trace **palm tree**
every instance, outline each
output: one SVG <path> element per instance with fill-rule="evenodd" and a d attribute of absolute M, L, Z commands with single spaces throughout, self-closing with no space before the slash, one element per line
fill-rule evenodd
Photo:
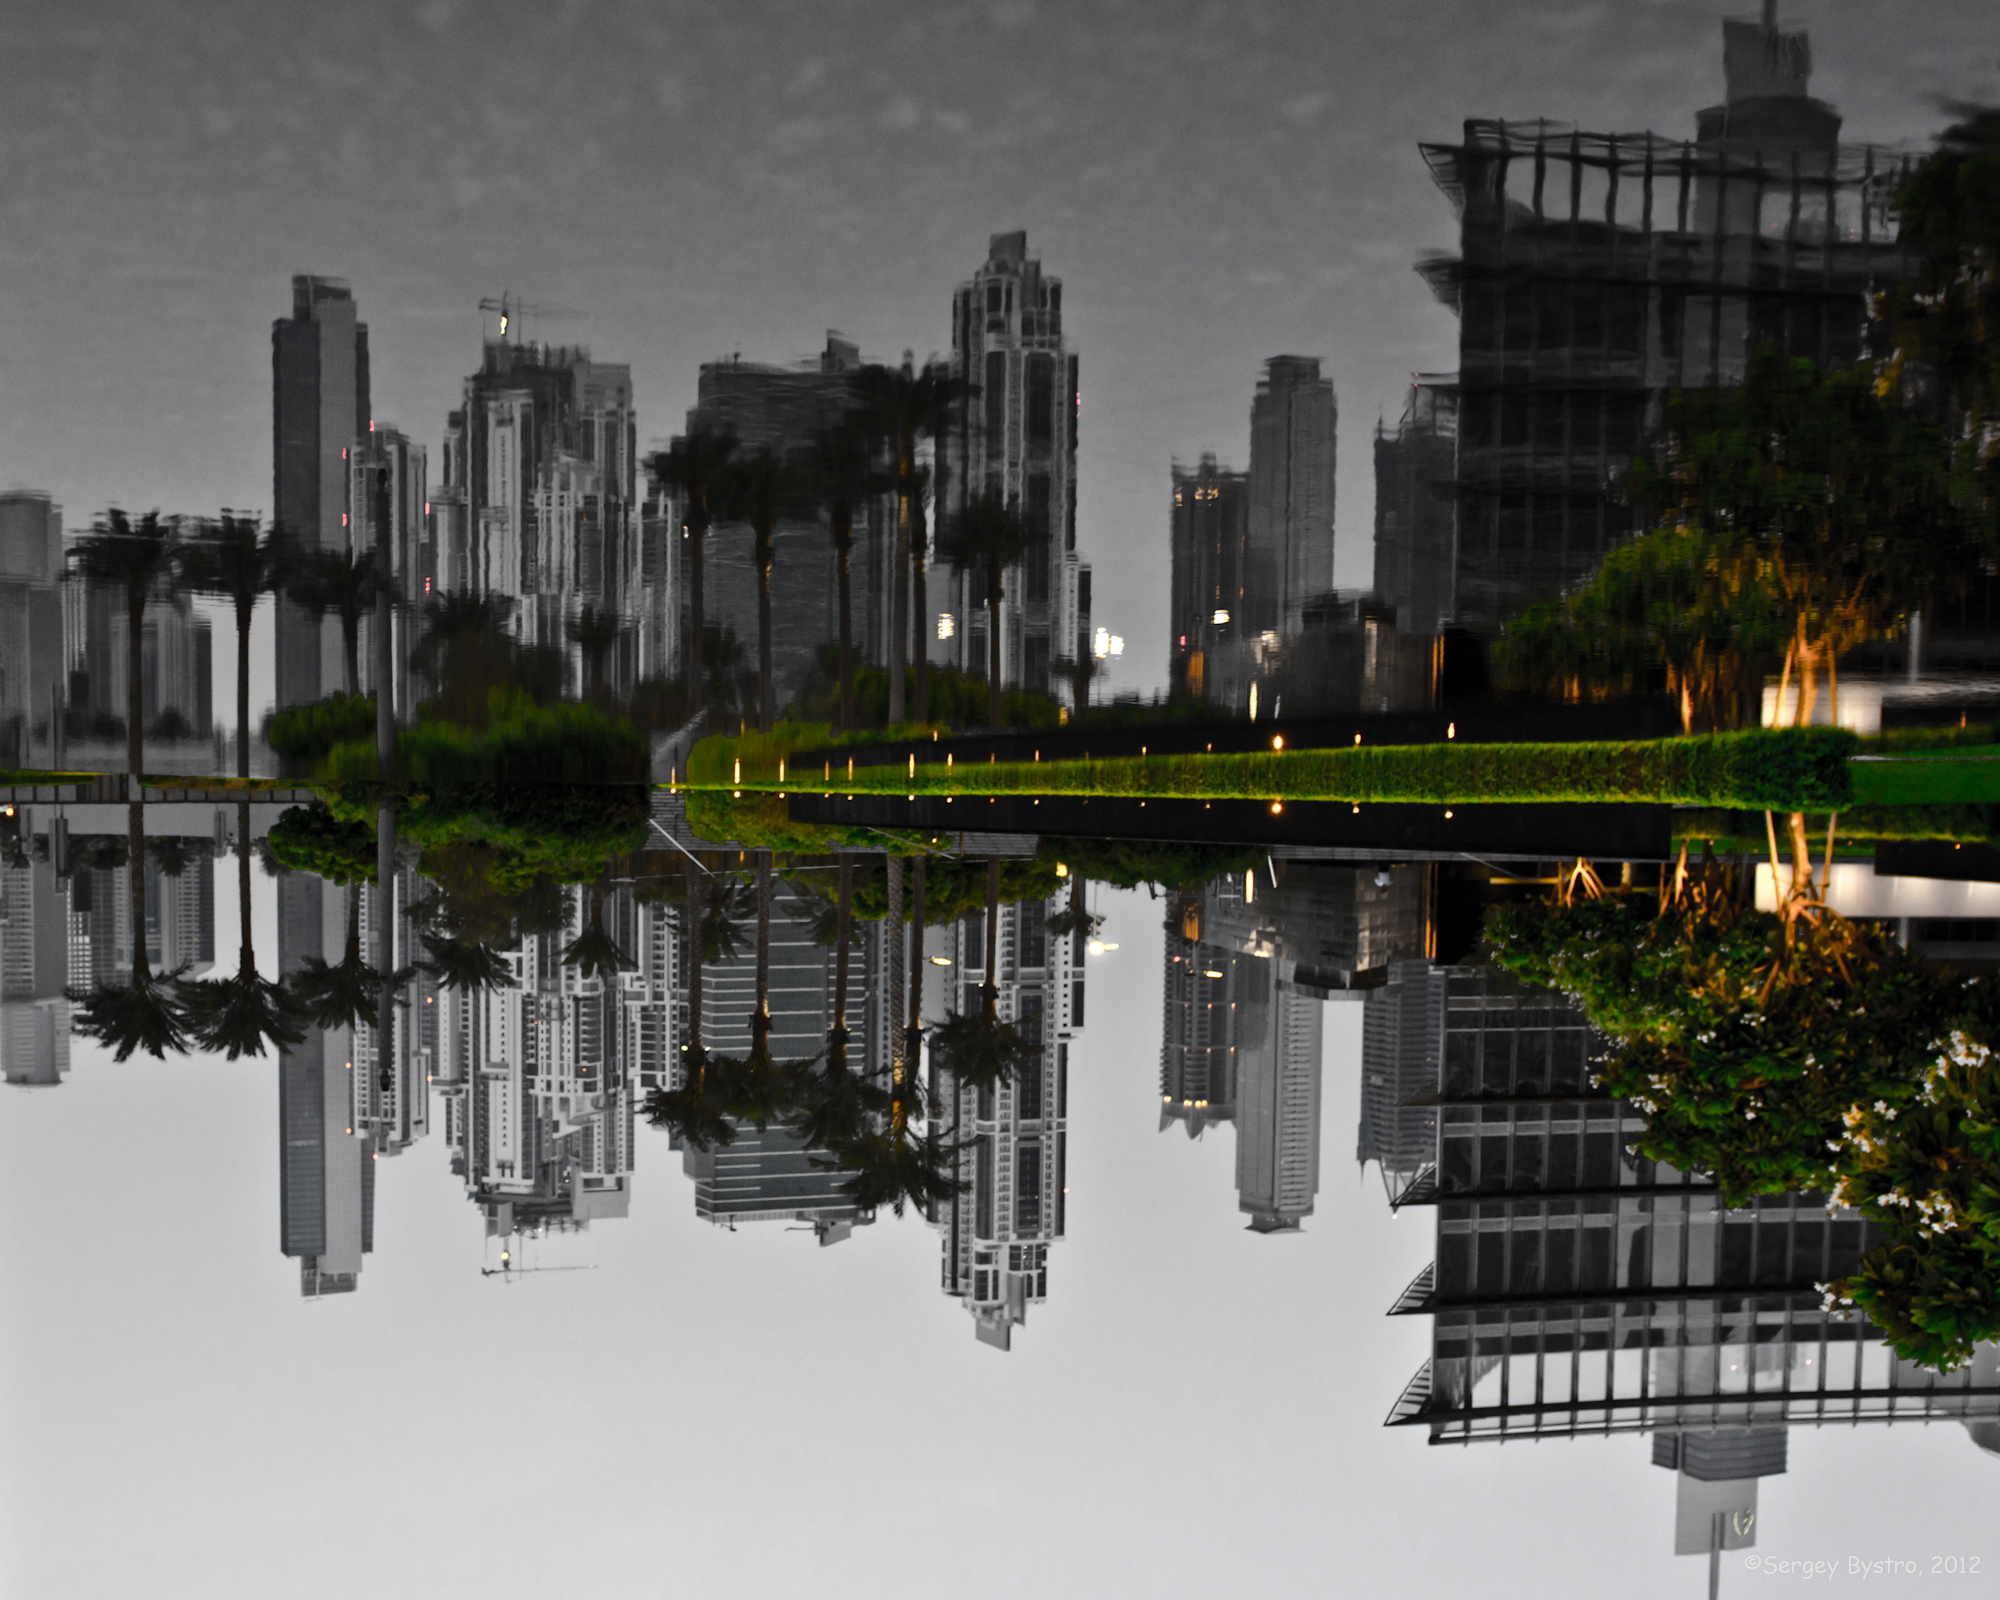
<path fill-rule="evenodd" d="M 811 458 L 814 483 L 820 503 L 827 512 L 836 559 L 839 618 L 839 732 L 850 732 L 855 724 L 853 644 L 852 640 L 851 563 L 855 511 L 885 487 L 886 479 L 877 472 L 857 414 L 841 426 L 818 433 Z"/>
<path fill-rule="evenodd" d="M 566 945 L 560 955 L 562 964 L 576 966 L 584 977 L 615 978 L 618 972 L 632 970 L 636 965 L 602 926 L 602 901 L 599 886 L 591 885 L 584 889 L 582 928 L 577 937 Z"/>
<path fill-rule="evenodd" d="M 679 491 L 682 498 L 685 534 L 688 542 L 689 654 L 687 673 L 690 717 L 700 713 L 704 705 L 703 649 L 705 642 L 705 540 L 713 519 L 712 503 L 737 442 L 732 431 L 697 428 L 671 441 L 667 450 L 655 453 L 648 463 L 650 475 L 661 485 Z"/>
<path fill-rule="evenodd" d="M 203 523 L 193 539 L 181 548 L 179 575 L 188 587 L 227 598 L 233 606 L 237 633 L 237 777 L 246 781 L 250 773 L 249 700 L 251 626 L 256 604 L 265 593 L 276 593 L 282 585 L 282 568 L 286 555 L 286 540 L 278 528 L 260 533 L 256 519 L 224 510 L 218 520 Z"/>
<path fill-rule="evenodd" d="M 339 616 L 342 627 L 348 694 L 359 694 L 359 631 L 361 618 L 374 606 L 379 575 L 375 553 L 323 548 L 304 553 L 286 586 L 289 597 L 317 621 L 331 611 Z"/>
<path fill-rule="evenodd" d="M 231 978 L 193 982 L 184 986 L 185 1007 L 194 1037 L 206 1048 L 224 1050 L 231 1061 L 247 1054 L 262 1055 L 267 1042 L 282 1050 L 297 1047 L 306 1037 L 298 1001 L 282 982 L 264 978 L 257 969 L 253 937 L 250 864 L 252 848 L 249 802 L 246 795 L 237 806 L 238 886 L 240 938 L 238 970 Z"/>
<path fill-rule="evenodd" d="M 420 936 L 428 957 L 418 965 L 444 989 L 471 992 L 481 992 L 517 986 L 517 982 L 500 952 L 484 941 L 469 941 L 425 933 Z"/>
<path fill-rule="evenodd" d="M 101 982 L 89 990 L 65 989 L 66 996 L 78 1008 L 73 1021 L 75 1031 L 110 1045 L 120 1063 L 140 1048 L 162 1060 L 168 1050 L 181 1051 L 186 1048 L 189 1026 L 180 969 L 159 976 L 152 972 L 147 944 L 146 884 L 143 806 L 136 798 L 128 803 L 128 862 L 132 943 L 132 969 L 129 984 Z"/>
<path fill-rule="evenodd" d="M 491 689 L 512 680 L 516 658 L 515 644 L 507 632 L 515 603 L 510 597 L 486 593 L 450 593 L 433 595 L 425 602 L 423 631 L 412 655 L 412 665 L 425 676 L 442 713 L 456 721 L 483 722 Z"/>
<path fill-rule="evenodd" d="M 910 566 L 919 586 L 918 605 L 922 605 L 923 535 L 915 525 L 924 485 L 917 457 L 919 434 L 933 424 L 936 415 L 965 393 L 963 381 L 950 376 L 945 366 L 933 361 L 918 373 L 908 351 L 900 368 L 866 365 L 854 377 L 866 429 L 889 453 L 897 506 L 890 660 L 889 723 L 901 723 L 905 713 L 904 652 L 912 649 L 920 686 L 922 712 L 927 712 L 927 642 L 921 637 L 924 617 L 916 616 L 914 642 L 905 567 Z"/>
<path fill-rule="evenodd" d="M 770 915 L 773 886 L 772 852 L 759 850 L 756 889 L 755 1004 L 749 1020 L 751 1042 L 748 1054 L 741 1062 L 731 1063 L 729 1100 L 732 1111 L 762 1131 L 773 1121 L 783 1121 L 796 1100 L 806 1062 L 779 1062 L 772 1057 L 769 1040 L 773 1024 L 769 1009 L 770 965 Z"/>
<path fill-rule="evenodd" d="M 582 655 L 582 698 L 593 701 L 602 689 L 604 655 L 620 636 L 622 629 L 617 613 L 585 603 L 578 615 L 565 623 L 565 635 L 569 642 L 578 646 Z"/>
<path fill-rule="evenodd" d="M 391 972 L 363 961 L 360 936 L 360 879 L 348 885 L 348 912 L 345 946 L 341 962 L 330 964 L 318 957 L 306 957 L 292 979 L 292 994 L 311 1025 L 328 1029 L 375 1022 L 377 1005 L 386 990 L 400 989 L 418 970 L 411 966 Z"/>
<path fill-rule="evenodd" d="M 703 1151 L 731 1144 L 737 1131 L 722 1102 L 720 1082 L 711 1082 L 709 1063 L 703 1040 L 703 971 L 707 953 L 709 926 L 704 870 L 691 859 L 685 865 L 687 892 L 682 911 L 682 933 L 689 973 L 688 1030 L 681 1087 L 653 1090 L 642 1107 L 650 1124 L 666 1128 L 693 1149 Z"/>
<path fill-rule="evenodd" d="M 994 1088 L 1010 1081 L 1041 1054 L 1041 1047 L 1022 1037 L 1012 1024 L 1000 1022 L 997 1015 L 997 953 L 1000 859 L 989 857 L 984 957 L 986 968 L 979 1013 L 970 1017 L 952 1011 L 933 1033 L 933 1052 L 960 1083 L 975 1088 Z"/>
<path fill-rule="evenodd" d="M 1003 597 L 1002 581 L 1006 568 L 1016 562 L 1037 542 L 1034 532 L 1012 503 L 1004 504 L 995 496 L 984 496 L 968 504 L 952 520 L 940 545 L 957 572 L 976 571 L 983 573 L 988 614 L 988 664 L 989 726 L 997 732 L 1002 720 L 1000 611 Z"/>
<path fill-rule="evenodd" d="M 168 585 L 179 553 L 175 530 L 154 510 L 133 523 L 122 510 L 112 507 L 70 551 L 71 569 L 90 583 L 122 590 L 127 611 L 127 717 L 128 766 L 135 795 L 143 768 L 143 633 L 146 605 Z"/>
<path fill-rule="evenodd" d="M 798 1133 L 807 1146 L 839 1152 L 869 1137 L 876 1117 L 888 1114 L 889 1099 L 879 1086 L 849 1070 L 847 1008 L 853 927 L 852 907 L 853 871 L 851 855 L 840 853 L 832 939 L 836 950 L 834 995 L 823 1071 L 802 1083 Z"/>
<path fill-rule="evenodd" d="M 1087 911 L 1087 882 L 1083 874 L 1072 869 L 1070 879 L 1071 893 L 1069 906 L 1047 918 L 1046 927 L 1049 934 L 1059 937 L 1072 934 L 1087 940 L 1095 936 L 1102 924 L 1103 918 Z"/>
<path fill-rule="evenodd" d="M 718 514 L 749 522 L 753 533 L 753 563 L 757 578 L 759 717 L 759 730 L 769 732 L 776 720 L 773 679 L 771 590 L 776 522 L 805 510 L 811 502 L 807 478 L 799 466 L 766 446 L 731 462 L 723 483 Z"/>

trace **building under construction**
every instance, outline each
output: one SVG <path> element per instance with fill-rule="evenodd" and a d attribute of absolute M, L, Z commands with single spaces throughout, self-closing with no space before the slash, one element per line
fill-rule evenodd
<path fill-rule="evenodd" d="M 1424 260 L 1418 270 L 1461 321 L 1451 491 L 1456 528 L 1444 622 L 1490 634 L 1524 606 L 1582 583 L 1643 518 L 1625 488 L 1632 459 L 1659 439 L 1670 391 L 1736 383 L 1761 344 L 1835 365 L 1867 355 L 1868 293 L 1906 273 L 1891 205 L 1913 157 L 1876 147 L 1841 144 L 1839 113 L 1806 92 L 1812 66 L 1806 33 L 1780 27 L 1769 3 L 1761 19 L 1724 22 L 1726 101 L 1698 113 L 1695 139 L 1587 132 L 1545 121 L 1467 120 L 1461 142 L 1421 146 L 1433 177 L 1461 217 L 1460 251 Z M 1407 419 L 1403 436 L 1443 438 L 1443 418 Z M 1376 559 L 1407 571 L 1411 557 L 1392 549 Z M 1424 536 L 1411 525 L 1390 531 L 1391 541 Z"/>

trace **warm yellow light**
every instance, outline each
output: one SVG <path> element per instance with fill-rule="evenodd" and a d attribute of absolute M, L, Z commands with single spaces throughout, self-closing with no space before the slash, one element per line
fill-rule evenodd
<path fill-rule="evenodd" d="M 1230 619 L 1230 612 L 1226 609 L 1217 608 L 1212 614 L 1211 621 L 1213 625 L 1226 625 Z"/>

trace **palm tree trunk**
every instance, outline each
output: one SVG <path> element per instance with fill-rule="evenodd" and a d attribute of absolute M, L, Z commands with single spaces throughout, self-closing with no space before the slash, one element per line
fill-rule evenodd
<path fill-rule="evenodd" d="M 988 643 L 989 728 L 996 733 L 1002 725 L 1001 649 L 1000 624 L 1002 594 L 1000 569 L 995 563 L 988 572 L 988 600 L 989 620 Z"/>
<path fill-rule="evenodd" d="M 758 851 L 755 972 L 755 1008 L 752 1019 L 753 1053 L 760 1053 L 770 1027 L 768 1004 L 770 960 L 769 938 L 772 895 L 772 852 L 767 849 Z"/>
<path fill-rule="evenodd" d="M 239 600 L 236 607 L 237 633 L 236 709 L 237 731 L 237 777 L 247 782 L 250 772 L 248 727 L 249 712 L 250 634 L 254 603 L 254 596 L 248 606 Z"/>
<path fill-rule="evenodd" d="M 395 998 L 390 976 L 395 970 L 394 927 L 395 892 L 396 812 L 392 804 L 384 803 L 377 808 L 378 867 L 375 900 L 377 973 L 379 982 L 374 1030 L 374 1065 L 380 1090 L 393 1087 L 394 1022 Z M 386 697 L 388 684 L 378 682 L 377 693 Z"/>
<path fill-rule="evenodd" d="M 144 987 L 151 979 L 150 957 L 147 948 L 147 898 L 145 878 L 145 848 L 143 804 L 134 797 L 128 804 L 128 870 L 133 949 L 132 962 L 132 987 L 136 990 Z"/>
<path fill-rule="evenodd" d="M 903 722 L 905 711 L 905 652 L 909 628 L 908 611 L 909 594 L 908 583 L 910 538 L 908 481 L 906 476 L 898 475 L 895 546 L 892 561 L 892 596 L 889 650 L 889 698 L 888 723 L 893 727 Z"/>
<path fill-rule="evenodd" d="M 847 1007 L 852 929 L 852 895 L 853 873 L 851 856 L 843 851 L 838 858 L 835 982 L 832 1029 L 830 1039 L 830 1067 L 837 1072 L 846 1070 Z"/>
<path fill-rule="evenodd" d="M 127 710 L 128 770 L 130 774 L 130 798 L 136 802 L 140 796 L 144 733 L 143 710 L 143 628 L 146 596 L 143 588 L 128 586 L 127 597 L 128 619 Z"/>
<path fill-rule="evenodd" d="M 687 649 L 687 683 L 689 720 L 700 713 L 705 706 L 705 680 L 703 666 L 704 599 L 704 539 L 706 528 L 690 517 L 688 526 L 689 558 L 690 631 Z"/>
<path fill-rule="evenodd" d="M 896 1027 L 897 996 L 902 992 L 904 945 L 903 934 L 903 860 L 892 853 L 886 859 L 887 912 L 884 926 L 888 968 L 884 1012 L 890 1044 L 890 1062 L 893 1081 L 899 1086 L 903 1080 L 904 1062 L 901 1030 Z"/>
<path fill-rule="evenodd" d="M 239 802 L 237 812 L 237 838 L 239 859 L 238 890 L 240 930 L 240 968 L 245 974 L 255 970 L 254 942 L 252 928 L 250 806 L 247 797 Z"/>
<path fill-rule="evenodd" d="M 986 971 L 982 992 L 982 1016 L 989 1025 L 997 1020 L 998 923 L 1001 865 L 999 857 L 989 857 L 987 865 L 987 890 L 984 959 Z"/>
<path fill-rule="evenodd" d="M 915 858 L 910 939 L 910 964 L 907 1033 L 905 1058 L 911 1071 L 921 1071 L 922 991 L 925 964 L 923 950 L 926 911 L 925 900 L 926 857 L 921 853 Z"/>
<path fill-rule="evenodd" d="M 703 981 L 702 922 L 704 907 L 704 875 L 694 861 L 690 860 L 684 864 L 687 892 L 682 934 L 685 943 L 688 972 L 689 1010 L 686 1071 L 691 1075 L 698 1070 L 702 1061 Z"/>
<path fill-rule="evenodd" d="M 836 545 L 839 619 L 839 731 L 845 733 L 853 731 L 855 723 L 851 590 L 851 560 L 852 538 L 851 513 L 836 521 L 835 541 Z"/>
<path fill-rule="evenodd" d="M 342 616 L 343 638 L 348 691 L 350 696 L 359 695 L 359 644 L 358 640 L 360 617 L 357 609 L 344 610 Z"/>
<path fill-rule="evenodd" d="M 772 665 L 772 610 L 771 587 L 773 554 L 771 529 L 759 527 L 755 535 L 755 554 L 758 584 L 760 731 L 769 733 L 775 724 L 775 710 Z"/>

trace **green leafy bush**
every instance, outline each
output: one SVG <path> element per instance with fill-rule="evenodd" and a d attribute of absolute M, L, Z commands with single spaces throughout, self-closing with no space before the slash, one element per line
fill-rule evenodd
<path fill-rule="evenodd" d="M 492 784 L 561 785 L 646 782 L 650 775 L 647 743 L 632 725 L 591 705 L 570 703 L 536 706 L 523 692 L 497 689 L 492 692 L 492 715 L 485 727 L 427 719 L 396 734 L 396 780 L 421 786 L 466 787 Z M 326 774 L 333 782 L 374 781 L 378 772 L 373 738 L 348 740 L 333 747 L 326 761 Z"/>
<path fill-rule="evenodd" d="M 371 753 L 377 724 L 377 704 L 374 696 L 337 693 L 314 703 L 274 712 L 264 723 L 265 740 L 278 755 L 289 760 L 318 761 L 338 745 L 348 741 L 368 740 Z"/>
<path fill-rule="evenodd" d="M 312 872 L 336 885 L 375 881 L 378 864 L 377 836 L 373 827 L 367 820 L 337 816 L 323 801 L 304 807 L 293 806 L 281 814 L 268 833 L 269 855 L 283 868 Z"/>

